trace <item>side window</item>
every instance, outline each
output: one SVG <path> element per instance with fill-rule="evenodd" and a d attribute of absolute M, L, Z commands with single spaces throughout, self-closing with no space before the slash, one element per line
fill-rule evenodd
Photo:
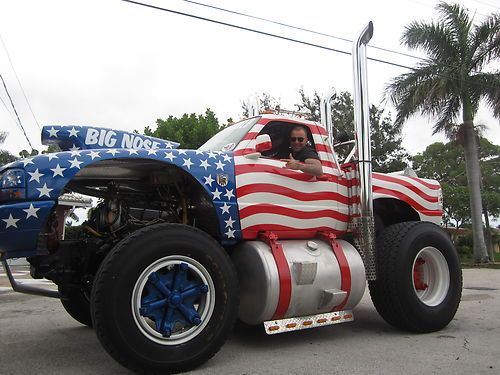
<path fill-rule="evenodd" d="M 288 157 L 288 152 L 289 146 L 288 142 L 289 134 L 288 124 L 281 122 L 275 122 L 269 122 L 261 131 L 259 135 L 263 134 L 267 134 L 270 136 L 273 146 L 271 150 L 262 153 L 263 156 L 275 159 L 280 159 Z"/>
<path fill-rule="evenodd" d="M 299 124 L 294 123 L 271 121 L 261 131 L 259 134 L 267 134 L 270 136 L 273 146 L 271 150 L 262 153 L 263 156 L 275 159 L 279 159 L 288 158 L 291 151 L 290 146 L 290 134 L 293 128 Z M 308 142 L 308 146 L 317 151 L 314 142 L 311 131 L 306 125 L 303 125 L 307 133 Z"/>

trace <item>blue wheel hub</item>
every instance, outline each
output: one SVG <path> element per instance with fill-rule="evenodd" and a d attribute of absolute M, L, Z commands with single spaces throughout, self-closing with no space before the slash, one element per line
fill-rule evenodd
<path fill-rule="evenodd" d="M 179 263 L 165 270 L 167 272 L 152 272 L 149 276 L 141 300 L 140 315 L 148 318 L 155 322 L 155 329 L 165 337 L 170 337 L 175 326 L 178 322 L 182 327 L 189 327 L 202 324 L 202 320 L 194 305 L 199 303 L 200 298 L 207 293 L 209 289 L 208 285 L 193 278 L 186 263 Z"/>

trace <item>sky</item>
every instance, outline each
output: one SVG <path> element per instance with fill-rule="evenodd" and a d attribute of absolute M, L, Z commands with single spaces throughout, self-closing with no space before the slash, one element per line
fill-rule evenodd
<path fill-rule="evenodd" d="M 315 48 L 115 0 L 0 0 L 0 33 L 34 115 L 29 108 L 4 49 L 0 41 L 0 69 L 33 147 L 41 150 L 39 125 L 90 125 L 126 130 L 143 130 L 145 126 L 155 127 L 156 119 L 192 113 L 202 114 L 208 107 L 215 112 L 220 122 L 241 117 L 241 106 L 252 94 L 266 92 L 279 99 L 283 108 L 294 109 L 299 100 L 298 90 L 303 87 L 307 93 L 326 93 L 332 86 L 339 92 L 353 89 L 351 56 Z M 413 20 L 429 21 L 436 18 L 435 0 L 321 1 L 199 0 L 204 3 L 274 20 L 352 40 L 369 20 L 374 22 L 374 34 L 371 45 L 421 56 L 417 51 L 410 51 L 398 43 L 404 27 Z M 143 0 L 151 4 L 285 36 L 346 51 L 351 51 L 351 43 L 282 27 L 201 7 L 181 0 Z M 384 99 L 384 88 L 392 78 L 408 70 L 374 62 L 368 62 L 368 81 L 370 102 L 381 106 L 394 117 L 392 106 Z M 413 154 L 421 152 L 431 143 L 445 140 L 443 135 L 432 135 L 432 119 L 415 116 L 403 128 L 403 146 Z M 8 98 L 0 85 L 0 97 L 6 106 L 0 102 L 0 129 L 10 134 L 2 147 L 16 154 L 30 147 L 15 122 Z M 486 136 L 496 144 L 500 144 L 500 125 L 483 105 L 474 121 L 487 126 Z M 459 2 L 477 14 L 475 19 L 482 20 L 486 14 L 500 11 L 500 5 L 494 0 L 466 0 Z M 411 66 L 418 60 L 369 48 L 368 56 Z"/>

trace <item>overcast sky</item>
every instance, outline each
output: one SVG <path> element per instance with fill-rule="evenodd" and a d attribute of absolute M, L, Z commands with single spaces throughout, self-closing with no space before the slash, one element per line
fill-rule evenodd
<path fill-rule="evenodd" d="M 40 126 L 51 124 L 93 125 L 126 130 L 143 130 L 146 125 L 154 127 L 156 119 L 188 113 L 203 113 L 207 107 L 214 111 L 221 123 L 230 117 L 238 119 L 241 113 L 241 103 L 254 93 L 267 92 L 281 100 L 282 108 L 294 109 L 300 86 L 312 95 L 314 90 L 323 93 L 333 86 L 337 91 L 352 90 L 351 57 L 344 55 L 139 6 L 116 0 L 0 0 L 0 33 L 6 45 L 15 69 Z M 413 20 L 430 20 L 436 17 L 434 0 L 323 1 L 199 0 L 205 3 L 351 39 L 370 19 L 374 24 L 373 45 L 408 53 L 417 54 L 402 47 L 398 42 L 404 27 Z M 352 50 L 349 43 L 293 30 L 211 10 L 178 0 L 143 0 L 148 3 L 286 36 L 347 51 Z M 29 137 L 34 147 L 41 150 L 40 131 L 28 108 L 3 47 L 0 42 L 0 72 L 4 77 Z M 432 120 L 416 116 L 405 125 L 403 145 L 413 154 L 423 151 L 431 142 L 444 140 L 443 136 L 431 135 Z M 369 61 L 368 68 L 370 102 L 380 104 L 383 98 L 383 89 L 390 79 L 407 70 Z M 4 148 L 16 154 L 28 145 L 12 116 L 0 101 L 0 129 L 10 132 Z M 483 15 L 500 10 L 497 0 L 465 0 L 460 2 L 476 13 L 476 19 L 484 19 Z M 475 118 L 490 128 L 486 134 L 494 143 L 500 144 L 500 125 L 483 107 Z M 371 49 L 367 55 L 412 66 L 417 60 Z M 0 97 L 10 109 L 8 98 L 0 85 Z M 390 105 L 384 104 L 387 111 L 391 110 Z"/>

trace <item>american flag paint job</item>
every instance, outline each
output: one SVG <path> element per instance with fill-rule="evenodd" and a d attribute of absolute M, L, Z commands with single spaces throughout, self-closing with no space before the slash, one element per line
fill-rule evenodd
<path fill-rule="evenodd" d="M 43 127 L 44 137 L 67 147 L 71 143 L 70 151 L 42 155 L 18 161 L 2 167 L 0 173 L 8 168 L 19 168 L 26 171 L 27 202 L 0 205 L 0 251 L 18 251 L 17 254 L 26 254 L 27 246 L 5 249 L 6 244 L 20 244 L 14 239 L 23 233 L 31 233 L 31 242 L 66 185 L 82 168 L 106 159 L 151 159 L 174 165 L 191 174 L 207 192 L 212 199 L 218 220 L 220 241 L 224 244 L 232 244 L 244 239 L 255 239 L 261 231 L 275 231 L 284 238 L 306 238 L 314 235 L 319 231 L 329 231 L 339 236 L 347 232 L 348 224 L 357 213 L 356 206 L 359 202 L 355 164 L 340 166 L 328 142 L 325 130 L 317 123 L 271 115 L 265 115 L 260 118 L 231 152 L 147 148 L 146 137 L 141 140 L 143 149 L 125 148 L 95 148 L 94 144 L 88 145 L 84 141 L 96 141 L 97 133 L 87 136 L 88 131 L 82 127 Z M 294 124 L 306 125 L 310 131 L 325 174 L 317 179 L 301 172 L 284 168 L 285 162 L 267 157 L 251 158 L 246 155 L 255 151 L 255 138 L 271 121 L 278 121 L 290 127 Z M 418 212 L 422 220 L 432 221 L 439 224 L 441 217 L 441 188 L 436 181 L 389 174 L 373 173 L 374 198 L 393 198 L 406 202 Z M 228 182 L 226 186 L 219 186 L 217 174 L 226 174 Z M 124 137 L 116 131 L 117 142 L 132 142 L 130 136 Z M 81 134 L 80 144 L 84 149 L 72 143 Z M 38 217 L 30 216 L 26 210 L 38 212 Z M 176 147 L 173 142 L 162 147 Z M 107 142 L 104 134 L 102 142 Z"/>
<path fill-rule="evenodd" d="M 103 160 L 116 159 L 144 159 L 157 160 L 164 163 L 173 164 L 191 174 L 207 192 L 212 199 L 219 224 L 220 238 L 221 242 L 228 244 L 237 242 L 241 237 L 240 223 L 236 199 L 233 157 L 231 152 L 209 152 L 189 150 L 165 149 L 102 149 L 76 150 L 49 154 L 44 154 L 14 162 L 4 166 L 0 169 L 0 173 L 9 168 L 23 169 L 26 173 L 26 202 L 0 205 L 0 251 L 8 253 L 8 256 L 36 256 L 35 248 L 38 232 L 43 226 L 50 209 L 62 193 L 64 188 L 79 171 L 88 166 Z M 26 217 L 22 210 L 31 203 L 35 209 L 42 208 L 38 213 L 38 217 Z M 34 246 L 30 249 L 26 248 L 25 241 L 18 241 L 19 236 L 31 235 L 30 243 Z M 218 184 L 217 174 L 224 174 L 227 178 L 227 185 L 223 186 Z"/>
<path fill-rule="evenodd" d="M 321 230 L 329 230 L 341 236 L 348 230 L 348 223 L 357 213 L 356 206 L 359 202 L 355 164 L 349 168 L 341 170 L 328 142 L 325 129 L 315 123 L 301 120 L 292 120 L 270 115 L 262 117 L 235 149 L 236 184 L 242 234 L 244 239 L 255 238 L 260 230 L 272 230 L 281 232 L 287 237 L 301 237 L 304 232 L 314 233 Z M 295 124 L 305 124 L 310 129 L 316 149 L 320 158 L 325 176 L 321 178 L 315 178 L 301 172 L 284 169 L 284 162 L 268 158 L 251 159 L 244 155 L 254 150 L 256 136 L 273 120 Z M 422 220 L 439 223 L 441 218 L 440 186 L 436 181 L 400 176 L 374 173 L 373 188 L 375 198 L 395 198 L 410 204 L 419 214 Z"/>
<path fill-rule="evenodd" d="M 256 238 L 259 231 L 268 230 L 286 233 L 286 237 L 302 237 L 301 232 L 315 232 L 319 230 L 330 230 L 340 235 L 346 232 L 349 219 L 349 210 L 348 181 L 342 175 L 327 143 L 327 137 L 324 129 L 313 122 L 292 120 L 276 116 L 266 116 L 261 118 L 235 150 L 235 163 L 236 185 L 242 234 L 244 239 Z M 322 178 L 312 177 L 299 171 L 285 169 L 282 161 L 269 158 L 250 159 L 244 156 L 255 148 L 255 138 L 269 122 L 275 120 L 284 121 L 290 124 L 306 124 L 310 130 L 325 174 Z"/>
<path fill-rule="evenodd" d="M 403 201 L 407 203 L 418 212 L 421 220 L 434 222 L 439 225 L 441 222 L 442 211 L 441 190 L 440 184 L 433 180 L 417 178 L 392 174 L 373 173 L 373 185 L 374 199 L 381 198 L 394 198 Z"/>

